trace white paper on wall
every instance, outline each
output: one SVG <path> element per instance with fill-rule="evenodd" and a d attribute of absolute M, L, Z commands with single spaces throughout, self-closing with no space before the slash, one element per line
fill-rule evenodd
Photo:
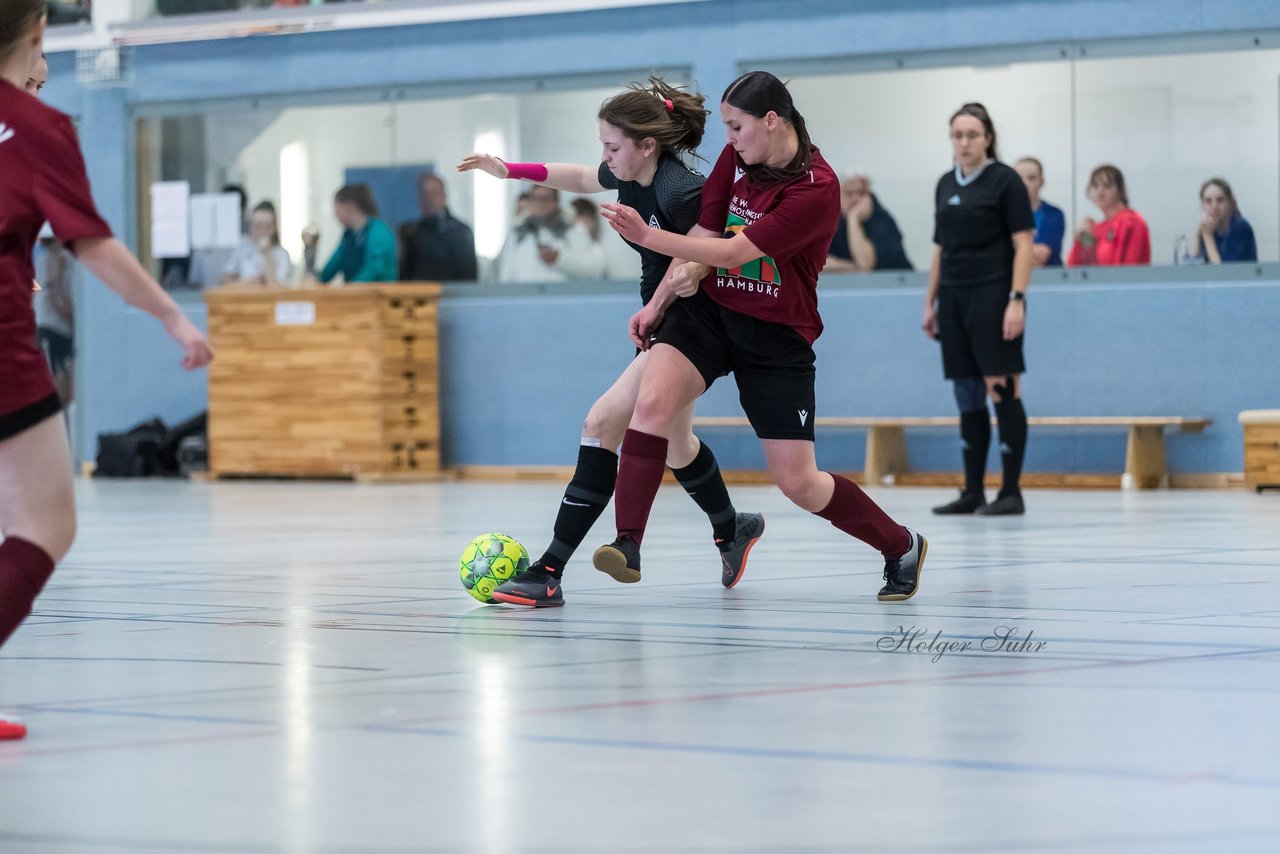
<path fill-rule="evenodd" d="M 236 248 L 241 238 L 242 228 L 239 197 L 237 193 L 194 194 L 190 198 L 190 223 L 191 247 L 198 250 Z"/>
<path fill-rule="evenodd" d="M 189 203 L 190 190 L 188 181 L 153 182 L 150 190 L 151 198 L 151 255 L 156 258 L 182 258 L 190 255 L 189 224 Z"/>

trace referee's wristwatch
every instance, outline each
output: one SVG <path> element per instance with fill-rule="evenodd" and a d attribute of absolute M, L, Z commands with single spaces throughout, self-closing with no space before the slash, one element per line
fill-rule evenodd
<path fill-rule="evenodd" d="M 1013 302 L 1025 302 L 1025 293 L 1014 290 L 1012 290 L 1009 295 L 1009 300 Z"/>

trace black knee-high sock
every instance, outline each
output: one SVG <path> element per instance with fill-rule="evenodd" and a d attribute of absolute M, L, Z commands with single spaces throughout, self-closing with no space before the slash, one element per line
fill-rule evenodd
<path fill-rule="evenodd" d="M 561 576 L 565 565 L 608 505 L 614 491 L 618 467 L 618 454 L 599 447 L 581 446 L 575 472 L 561 502 L 553 530 L 553 540 L 537 563 L 544 565 L 556 578 Z"/>
<path fill-rule="evenodd" d="M 713 537 L 719 542 L 730 543 L 736 532 L 736 512 L 729 495 L 715 457 L 705 442 L 701 442 L 699 450 L 693 461 L 683 468 L 673 469 L 673 474 L 689 495 L 707 515 L 713 529 Z"/>
<path fill-rule="evenodd" d="M 965 473 L 965 482 L 964 493 L 969 494 L 982 494 L 984 490 L 983 483 L 991 435 L 990 414 L 984 405 L 983 409 L 960 413 L 960 425 Z"/>
<path fill-rule="evenodd" d="M 1026 413 L 1021 400 L 1009 394 L 995 404 L 1001 448 L 1003 471 L 1002 486 L 1000 492 L 1001 496 L 1020 493 L 1019 483 L 1024 459 L 1028 433 L 1028 425 Z"/>

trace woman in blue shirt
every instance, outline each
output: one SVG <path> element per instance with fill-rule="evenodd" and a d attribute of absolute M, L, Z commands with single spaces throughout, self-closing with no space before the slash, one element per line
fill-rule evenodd
<path fill-rule="evenodd" d="M 394 282 L 398 280 L 398 256 L 394 233 L 388 224 L 377 217 L 378 211 L 371 192 L 365 184 L 343 186 L 334 196 L 334 215 L 345 229 L 340 243 L 320 274 L 320 282 L 328 283 L 340 272 L 346 283 L 365 282 Z"/>
<path fill-rule="evenodd" d="M 1257 262 L 1256 242 L 1252 228 L 1240 214 L 1230 185 L 1223 178 L 1211 178 L 1201 186 L 1200 199 L 1204 218 L 1199 228 L 1199 255 L 1212 264 L 1220 264 L 1224 262 Z"/>
<path fill-rule="evenodd" d="M 1014 166 L 1027 188 L 1034 216 L 1035 228 L 1033 236 L 1033 259 L 1036 267 L 1062 267 L 1061 249 L 1065 232 L 1065 217 L 1061 209 L 1041 200 L 1040 193 L 1044 185 L 1043 167 L 1040 161 L 1033 157 L 1022 157 Z"/>

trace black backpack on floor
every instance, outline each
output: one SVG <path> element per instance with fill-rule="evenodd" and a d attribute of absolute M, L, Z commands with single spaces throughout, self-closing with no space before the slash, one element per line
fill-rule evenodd
<path fill-rule="evenodd" d="M 159 419 L 153 419 L 136 426 L 123 433 L 106 433 L 98 435 L 98 448 L 95 477 L 146 477 L 165 473 L 161 458 L 168 430 L 165 424 Z"/>

